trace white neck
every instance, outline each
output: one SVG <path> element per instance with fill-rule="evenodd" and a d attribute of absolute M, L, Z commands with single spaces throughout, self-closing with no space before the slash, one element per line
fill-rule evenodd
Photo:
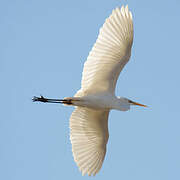
<path fill-rule="evenodd" d="M 129 103 L 127 98 L 122 97 L 118 97 L 117 96 L 116 101 L 117 102 L 113 103 L 113 109 L 119 110 L 122 111 L 126 111 L 130 110 L 130 103 Z"/>

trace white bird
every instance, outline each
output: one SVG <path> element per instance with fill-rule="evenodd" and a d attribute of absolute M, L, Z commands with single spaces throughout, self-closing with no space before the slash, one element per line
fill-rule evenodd
<path fill-rule="evenodd" d="M 112 109 L 123 111 L 129 110 L 131 105 L 137 105 L 146 107 L 145 105 L 137 103 L 124 97 L 115 97 L 115 87 L 119 74 L 131 56 L 131 49 L 133 41 L 133 22 L 132 15 L 127 6 L 126 7 L 122 6 L 121 8 L 117 8 L 113 10 L 111 15 L 107 18 L 99 33 L 97 40 L 89 54 L 86 62 L 85 62 L 82 75 L 81 88 L 74 96 L 62 99 L 49 99 L 42 97 L 34 97 L 33 101 L 49 102 L 54 103 L 62 103 L 66 105 L 72 105 L 76 107 L 70 118 L 70 137 L 74 159 L 83 175 L 86 174 L 91 175 L 95 175 L 98 173 L 102 166 L 106 152 L 106 147 L 109 135 L 108 130 L 108 119 L 109 111 Z"/>

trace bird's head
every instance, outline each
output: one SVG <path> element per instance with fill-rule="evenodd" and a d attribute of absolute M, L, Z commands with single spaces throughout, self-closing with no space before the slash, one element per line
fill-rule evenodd
<path fill-rule="evenodd" d="M 118 97 L 119 110 L 124 111 L 125 111 L 129 110 L 131 105 L 141 106 L 144 107 L 148 107 L 146 105 L 135 102 L 127 98 L 123 97 Z"/>

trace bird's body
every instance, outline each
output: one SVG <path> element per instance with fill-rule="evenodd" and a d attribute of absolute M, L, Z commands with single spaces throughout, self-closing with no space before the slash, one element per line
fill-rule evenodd
<path fill-rule="evenodd" d="M 106 152 L 106 145 L 109 137 L 108 128 L 108 121 L 109 111 L 112 109 L 123 111 L 129 110 L 131 105 L 146 106 L 141 104 L 140 104 L 123 97 L 115 97 L 115 91 L 116 83 L 120 73 L 123 68 L 128 61 L 131 55 L 131 49 L 133 41 L 133 26 L 132 15 L 127 6 L 114 9 L 109 18 L 107 18 L 103 26 L 100 30 L 98 38 L 91 51 L 84 65 L 81 84 L 81 89 L 72 97 L 61 99 L 47 99 L 42 96 L 40 98 L 36 97 L 32 100 L 36 101 L 58 103 L 62 103 L 66 105 L 72 105 L 76 107 L 70 118 L 70 137 L 72 145 L 72 150 L 74 159 L 82 173 L 82 174 L 95 175 L 101 168 Z"/>
<path fill-rule="evenodd" d="M 96 94 L 86 95 L 78 94 L 78 96 L 76 95 L 73 97 L 64 98 L 65 100 L 67 99 L 71 100 L 71 104 L 69 105 L 84 107 L 90 108 L 98 110 L 109 110 L 114 109 L 122 111 L 126 111 L 130 109 L 130 105 L 125 101 L 128 101 L 128 99 L 121 97 L 117 97 L 113 95 L 110 93 L 105 93 L 103 94 Z"/>

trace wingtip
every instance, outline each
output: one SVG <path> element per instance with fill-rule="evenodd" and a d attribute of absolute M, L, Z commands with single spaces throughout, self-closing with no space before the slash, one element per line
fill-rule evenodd
<path fill-rule="evenodd" d="M 128 3 L 127 5 L 122 5 L 120 8 L 119 6 L 114 9 L 113 9 L 112 13 L 119 11 L 121 13 L 125 16 L 126 14 L 126 16 L 130 16 L 132 19 L 132 15 L 129 9 Z M 131 15 L 128 15 L 129 14 Z"/>
<path fill-rule="evenodd" d="M 125 8 L 123 4 L 121 7 L 121 11 L 124 11 Z"/>
<path fill-rule="evenodd" d="M 128 5 L 126 5 L 125 8 L 125 12 L 128 13 L 129 11 Z"/>

